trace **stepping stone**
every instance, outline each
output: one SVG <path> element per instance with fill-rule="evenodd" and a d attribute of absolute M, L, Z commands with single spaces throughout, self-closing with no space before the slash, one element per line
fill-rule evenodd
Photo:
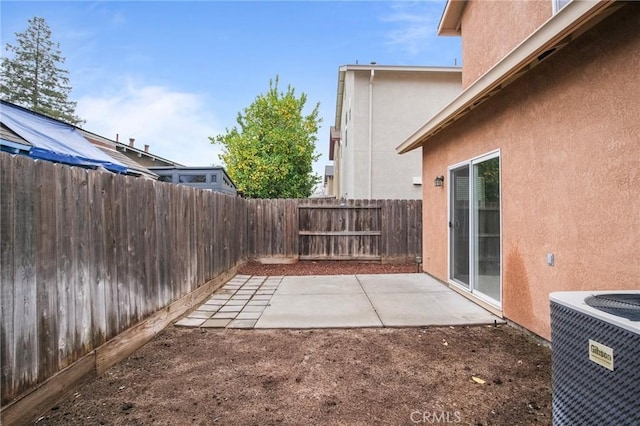
<path fill-rule="evenodd" d="M 246 305 L 242 310 L 242 312 L 256 312 L 260 313 L 263 312 L 266 307 L 266 305 Z"/>
<path fill-rule="evenodd" d="M 251 298 L 251 301 L 264 300 L 268 301 L 271 300 L 272 296 L 273 295 L 256 295 Z"/>
<path fill-rule="evenodd" d="M 252 329 L 255 325 L 257 321 L 255 320 L 245 319 L 237 320 L 239 319 L 232 321 L 231 322 L 228 326 L 228 328 L 248 329 Z"/>
<path fill-rule="evenodd" d="M 195 311 L 188 314 L 187 318 L 207 319 L 209 319 L 213 314 L 213 312 L 199 311 Z"/>
<path fill-rule="evenodd" d="M 211 318 L 214 319 L 226 319 L 230 320 L 235 318 L 238 314 L 238 312 L 218 312 Z"/>
<path fill-rule="evenodd" d="M 251 295 L 235 295 L 229 300 L 243 300 L 245 301 L 250 299 L 251 297 Z"/>
<path fill-rule="evenodd" d="M 183 318 L 175 323 L 175 326 L 192 327 L 199 327 L 205 320 L 206 319 L 190 318 Z"/>
<path fill-rule="evenodd" d="M 210 299 L 205 302 L 206 305 L 213 305 L 222 306 L 226 303 L 225 302 L 224 300 L 220 300 Z"/>
<path fill-rule="evenodd" d="M 217 319 L 213 318 L 215 319 L 211 319 L 204 322 L 201 327 L 206 328 L 224 328 L 232 321 L 229 319 Z"/>
<path fill-rule="evenodd" d="M 262 314 L 262 312 L 246 312 L 242 311 L 244 312 L 240 312 L 236 318 L 236 320 L 258 320 Z"/>

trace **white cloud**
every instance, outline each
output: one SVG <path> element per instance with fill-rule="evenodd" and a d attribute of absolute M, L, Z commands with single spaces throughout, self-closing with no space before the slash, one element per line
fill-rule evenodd
<path fill-rule="evenodd" d="M 425 2 L 394 2 L 391 7 L 391 12 L 387 15 L 381 18 L 381 21 L 388 23 L 395 27 L 386 34 L 388 40 L 387 44 L 404 50 L 412 55 L 417 55 L 429 51 L 431 42 L 437 38 L 436 30 L 439 20 L 442 11 L 438 3 L 431 1 Z"/>
<path fill-rule="evenodd" d="M 157 155 L 188 166 L 206 166 L 222 164 L 218 157 L 222 147 L 211 144 L 208 137 L 222 133 L 214 113 L 203 97 L 195 93 L 179 92 L 167 87 L 142 85 L 129 81 L 120 88 L 98 96 L 85 96 L 78 99 L 76 113 L 86 121 L 82 128 L 114 140 L 117 133 L 121 142 L 128 143 L 129 138 L 136 138 L 135 147 L 142 149 L 146 143 L 150 146 L 150 152 Z"/>

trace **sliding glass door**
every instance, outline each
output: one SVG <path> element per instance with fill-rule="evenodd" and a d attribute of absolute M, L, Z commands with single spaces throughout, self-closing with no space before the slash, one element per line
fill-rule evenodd
<path fill-rule="evenodd" d="M 450 222 L 450 280 L 494 304 L 500 307 L 501 299 L 501 239 L 500 202 L 500 161 L 498 152 L 456 166 L 450 169 Z"/>
<path fill-rule="evenodd" d="M 450 219 L 449 223 L 450 231 L 450 271 L 451 279 L 457 283 L 468 288 L 470 284 L 469 275 L 470 268 L 469 261 L 470 248 L 469 197 L 469 166 L 466 165 L 450 171 L 450 195 L 451 199 L 450 204 Z"/>

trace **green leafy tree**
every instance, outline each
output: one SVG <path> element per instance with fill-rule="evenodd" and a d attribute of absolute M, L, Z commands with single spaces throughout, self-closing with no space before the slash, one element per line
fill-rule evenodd
<path fill-rule="evenodd" d="M 230 130 L 226 128 L 226 134 L 210 138 L 211 142 L 223 145 L 223 152 L 219 157 L 225 164 L 227 171 L 240 191 L 250 198 L 302 198 L 310 196 L 320 178 L 313 173 L 312 164 L 320 156 L 314 151 L 320 120 L 318 103 L 310 114 L 303 116 L 303 109 L 308 99 L 304 93 L 297 97 L 293 88 L 289 85 L 286 92 L 278 92 L 278 76 L 275 81 L 271 80 L 268 93 L 259 95 L 251 105 L 238 114 L 236 127 Z"/>
<path fill-rule="evenodd" d="M 6 44 L 5 51 L 12 57 L 4 56 L 1 63 L 0 94 L 4 100 L 74 125 L 80 125 L 85 122 L 75 115 L 76 102 L 70 101 L 69 96 L 71 89 L 69 82 L 68 71 L 60 67 L 64 63 L 65 59 L 61 54 L 59 43 L 54 43 L 51 39 L 51 31 L 44 18 L 34 17 L 28 21 L 28 26 L 24 33 L 16 33 L 16 45 Z"/>

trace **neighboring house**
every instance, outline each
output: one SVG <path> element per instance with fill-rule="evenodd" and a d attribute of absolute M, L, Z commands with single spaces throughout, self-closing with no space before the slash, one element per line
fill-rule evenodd
<path fill-rule="evenodd" d="M 119 143 L 104 137 L 82 129 L 78 129 L 83 136 L 91 143 L 110 156 L 116 159 L 128 167 L 127 174 L 143 177 L 150 179 L 157 180 L 159 176 L 134 160 L 129 156 L 118 150 Z"/>
<path fill-rule="evenodd" d="M 0 150 L 12 154 L 19 154 L 28 155 L 29 152 L 32 146 L 30 143 L 13 131 L 6 126 L 0 122 Z"/>
<path fill-rule="evenodd" d="M 76 127 L 24 108 L 4 101 L 0 101 L 0 121 L 2 125 L 2 136 L 0 143 L 2 150 L 31 157 L 37 159 L 90 168 L 103 168 L 116 173 L 127 173 L 128 169 L 124 164 L 99 149 L 87 141 Z"/>
<path fill-rule="evenodd" d="M 238 191 L 231 179 L 222 167 L 151 167 L 150 170 L 159 175 L 158 181 L 180 184 L 202 189 L 233 195 L 237 195 Z"/>
<path fill-rule="evenodd" d="M 152 154 L 149 150 L 151 145 L 145 144 L 143 150 L 139 149 L 135 147 L 135 138 L 129 138 L 129 144 L 120 143 L 116 138 L 115 145 L 116 150 L 142 166 L 149 168 L 154 167 L 183 167 L 183 165 L 159 156 Z"/>
<path fill-rule="evenodd" d="M 334 166 L 325 166 L 324 183 L 324 196 L 335 196 L 336 194 L 334 190 Z"/>
<path fill-rule="evenodd" d="M 398 147 L 399 153 L 422 153 L 423 193 L 423 269 L 463 294 L 541 336 L 550 339 L 550 292 L 578 290 L 627 290 L 640 288 L 640 30 L 640 3 L 577 1 L 448 1 L 440 24 L 439 34 L 463 36 L 463 92 Z"/>
<path fill-rule="evenodd" d="M 334 161 L 334 195 L 351 199 L 418 199 L 422 197 L 421 178 L 421 157 L 419 151 L 401 156 L 394 151 L 398 141 L 405 138 L 459 94 L 461 90 L 461 69 L 456 67 L 387 66 L 372 64 L 368 65 L 347 65 L 339 67 L 335 122 L 331 130 L 329 159 Z"/>

